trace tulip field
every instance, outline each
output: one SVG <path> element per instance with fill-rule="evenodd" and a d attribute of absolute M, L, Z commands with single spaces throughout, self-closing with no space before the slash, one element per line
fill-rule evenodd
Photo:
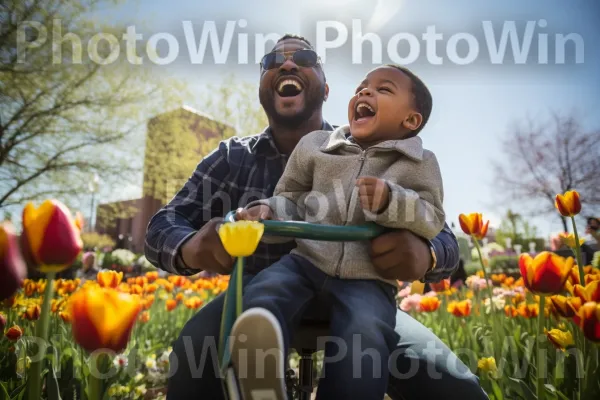
<path fill-rule="evenodd" d="M 0 255 L 2 271 L 0 317 L 0 399 L 158 399 L 166 396 L 170 347 L 184 325 L 198 310 L 228 288 L 228 276 L 202 277 L 162 276 L 156 271 L 125 278 L 122 272 L 103 270 L 93 279 L 56 280 L 56 273 L 69 267 L 83 248 L 79 237 L 81 225 L 60 202 L 48 201 L 39 208 L 26 207 L 21 236 L 8 222 L 0 226 Z M 600 271 L 597 256 L 592 265 L 582 265 L 576 228 L 574 234 L 564 236 L 573 249 L 573 257 L 563 257 L 551 252 L 523 253 L 519 256 L 519 275 L 491 273 L 485 269 L 482 257 L 480 270 L 458 285 L 450 286 L 450 280 L 432 284 L 430 292 L 422 293 L 416 285 L 404 284 L 398 295 L 398 307 L 426 325 L 477 375 L 491 399 L 600 399 Z M 461 230 L 471 237 L 476 250 L 480 252 L 479 241 L 486 236 L 488 224 L 478 213 L 460 215 Z M 228 243 L 239 243 L 249 222 L 225 224 L 222 239 L 228 252 L 251 254 L 247 247 L 230 250 Z M 561 214 L 573 218 L 578 212 L 575 194 L 557 195 L 557 209 Z M 25 277 L 25 264 L 36 266 L 47 278 L 33 281 Z"/>

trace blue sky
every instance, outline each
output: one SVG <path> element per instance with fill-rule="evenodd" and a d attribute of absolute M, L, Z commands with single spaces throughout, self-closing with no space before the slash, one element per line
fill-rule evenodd
<path fill-rule="evenodd" d="M 369 27 L 382 39 L 383 62 L 394 61 L 387 58 L 387 43 L 396 33 L 409 33 L 420 39 L 430 25 L 445 37 L 436 46 L 443 65 L 433 65 L 428 61 L 424 41 L 420 42 L 420 58 L 407 66 L 421 76 L 431 89 L 434 99 L 434 110 L 429 124 L 421 134 L 425 146 L 436 153 L 442 169 L 445 193 L 445 207 L 449 222 L 457 222 L 458 213 L 480 211 L 496 225 L 509 205 L 518 210 L 518 204 L 498 204 L 489 159 L 503 160 L 498 150 L 499 140 L 512 122 L 526 116 L 543 117 L 548 110 L 566 111 L 575 110 L 586 117 L 582 122 L 586 127 L 600 127 L 600 118 L 596 110 L 599 98 L 600 58 L 597 40 L 600 36 L 600 5 L 594 0 L 571 2 L 548 0 L 519 1 L 515 0 L 492 1 L 440 0 L 411 1 L 403 0 L 307 0 L 303 2 L 262 0 L 249 2 L 241 0 L 221 0 L 216 2 L 184 0 L 169 2 L 155 0 L 129 1 L 117 8 L 100 12 L 97 17 L 136 26 L 137 33 L 143 33 L 143 43 L 154 33 L 167 32 L 175 36 L 179 43 L 179 57 L 171 64 L 156 68 L 160 74 L 173 75 L 186 79 L 193 90 L 202 92 L 207 84 L 216 82 L 231 72 L 251 82 L 258 82 L 258 66 L 254 64 L 253 38 L 255 34 L 297 32 L 317 44 L 316 28 L 326 21 L 336 21 L 348 30 L 348 38 L 344 47 L 327 50 L 325 68 L 331 94 L 324 107 L 325 117 L 334 124 L 345 124 L 348 100 L 365 73 L 372 68 L 370 43 L 363 46 L 363 64 L 352 64 L 352 19 L 360 19 L 364 35 Z M 182 23 L 189 20 L 198 39 L 206 21 L 215 21 L 221 39 L 227 22 L 246 20 L 245 27 L 236 27 L 232 49 L 225 65 L 213 65 L 211 51 L 206 52 L 205 64 L 190 64 Z M 483 21 L 490 21 L 498 36 L 507 22 L 514 21 L 521 37 L 525 31 L 527 20 L 534 24 L 532 48 L 525 64 L 515 65 L 512 53 L 508 49 L 501 64 L 491 64 L 484 34 Z M 469 65 L 455 65 L 444 49 L 449 37 L 458 33 L 472 34 L 479 46 L 479 56 Z M 575 64 L 573 47 L 567 46 L 565 65 L 554 64 L 555 34 L 579 34 L 583 40 L 584 64 Z M 236 61 L 238 33 L 247 33 L 249 38 L 250 63 L 241 66 Z M 547 217 L 533 220 L 543 235 L 561 230 L 558 218 Z M 538 33 L 546 33 L 550 47 L 548 64 L 538 63 Z M 464 40 L 457 50 L 464 57 L 466 49 Z M 335 33 L 332 29 L 327 39 L 331 41 Z"/>

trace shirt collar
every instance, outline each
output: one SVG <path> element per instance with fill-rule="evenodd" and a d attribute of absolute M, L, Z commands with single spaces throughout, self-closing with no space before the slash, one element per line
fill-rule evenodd
<path fill-rule="evenodd" d="M 271 127 L 267 126 L 262 133 L 258 134 L 255 143 L 251 147 L 252 153 L 259 154 L 268 151 L 273 151 L 277 154 L 280 154 L 276 146 L 272 133 Z M 333 126 L 328 122 L 324 120 L 321 130 L 331 131 L 334 130 Z"/>
<path fill-rule="evenodd" d="M 423 157 L 422 139 L 417 136 L 401 140 L 388 140 L 373 146 L 373 148 L 384 149 L 393 149 L 417 161 L 421 161 Z M 327 141 L 325 141 L 321 147 L 321 150 L 325 152 L 329 152 L 342 146 L 351 144 L 355 145 L 355 142 L 350 133 L 349 125 L 344 125 L 334 130 Z"/>

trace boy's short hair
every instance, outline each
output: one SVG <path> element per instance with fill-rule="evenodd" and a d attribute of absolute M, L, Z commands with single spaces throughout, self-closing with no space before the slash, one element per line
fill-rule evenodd
<path fill-rule="evenodd" d="M 396 68 L 402 72 L 410 78 L 412 82 L 412 92 L 414 96 L 414 100 L 417 111 L 422 115 L 423 119 L 422 124 L 415 130 L 411 136 L 416 136 L 424 127 L 428 121 L 432 110 L 432 96 L 429 90 L 425 84 L 420 78 L 407 68 L 396 64 L 386 64 L 385 66 Z"/>

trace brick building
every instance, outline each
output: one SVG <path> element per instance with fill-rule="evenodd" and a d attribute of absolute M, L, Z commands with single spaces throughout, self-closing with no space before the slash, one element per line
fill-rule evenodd
<path fill-rule="evenodd" d="M 96 211 L 97 218 L 96 231 L 111 236 L 117 244 L 116 248 L 125 248 L 137 253 L 142 253 L 147 225 L 154 214 L 167 203 L 193 172 L 196 165 L 206 153 L 214 148 L 219 140 L 235 135 L 234 128 L 188 107 L 183 107 L 178 109 L 158 115 L 150 119 L 147 124 L 144 158 L 144 169 L 141 198 L 100 204 Z"/>

